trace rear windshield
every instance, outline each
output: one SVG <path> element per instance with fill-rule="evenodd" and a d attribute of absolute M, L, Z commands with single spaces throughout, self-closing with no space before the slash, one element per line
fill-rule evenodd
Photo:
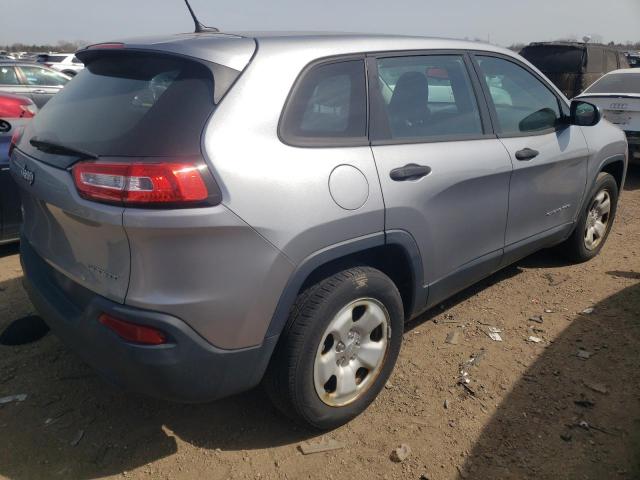
<path fill-rule="evenodd" d="M 525 47 L 520 54 L 544 73 L 580 73 L 582 70 L 584 49 L 567 46 L 559 46 L 552 45 L 548 46 L 537 46 Z"/>
<path fill-rule="evenodd" d="M 619 73 L 615 73 L 606 75 L 589 87 L 585 93 L 601 93 L 605 94 L 612 93 L 623 93 L 640 94 L 640 71 L 638 74 L 632 73 L 627 74 Z"/>
<path fill-rule="evenodd" d="M 200 136 L 205 124 L 215 107 L 214 69 L 197 62 L 167 55 L 120 53 L 97 57 L 59 93 L 53 97 L 34 119 L 25 135 L 93 153 L 100 156 L 160 156 L 195 155 L 200 153 Z M 229 84 L 230 76 L 222 71 L 223 83 Z"/>

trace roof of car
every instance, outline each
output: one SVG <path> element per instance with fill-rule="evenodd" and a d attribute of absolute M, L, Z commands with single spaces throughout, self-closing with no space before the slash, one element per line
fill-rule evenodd
<path fill-rule="evenodd" d="M 274 52 L 279 50 L 297 53 L 302 56 L 314 58 L 353 53 L 413 50 L 479 50 L 514 55 L 512 51 L 493 45 L 461 40 L 412 36 L 356 33 L 328 32 L 274 31 L 241 31 L 239 32 L 203 32 L 127 39 L 119 41 L 131 48 L 158 50 L 193 56 L 241 70 L 253 55 L 256 43 L 264 50 Z M 81 57 L 86 54 L 87 50 L 79 52 Z"/>
<path fill-rule="evenodd" d="M 446 38 L 385 34 L 380 34 L 320 31 L 234 31 L 230 32 L 213 32 L 185 33 L 167 36 L 135 38 L 123 41 L 126 43 L 150 43 L 154 44 L 187 41 L 196 38 L 201 41 L 210 40 L 212 43 L 221 39 L 253 39 L 264 42 L 268 41 L 289 42 L 293 44 L 304 42 L 308 42 L 316 44 L 326 43 L 348 45 L 353 42 L 374 42 L 378 45 L 386 44 L 387 49 L 400 50 L 406 47 L 413 47 L 418 43 L 423 44 L 425 49 L 429 49 L 440 46 L 445 43 L 449 44 L 448 48 L 492 50 L 503 51 L 507 49 L 493 45 L 476 42 Z"/>
<path fill-rule="evenodd" d="M 604 75 L 619 74 L 639 74 L 640 76 L 640 69 L 636 68 L 629 68 L 625 69 L 620 69 L 609 72 Z"/>
<path fill-rule="evenodd" d="M 0 65 L 5 66 L 33 66 L 47 68 L 47 67 L 40 63 L 32 62 L 28 62 L 17 60 L 0 60 Z"/>

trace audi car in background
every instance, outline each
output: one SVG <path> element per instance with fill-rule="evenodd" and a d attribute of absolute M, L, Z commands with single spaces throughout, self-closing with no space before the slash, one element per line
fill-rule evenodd
<path fill-rule="evenodd" d="M 606 119 L 618 126 L 626 133 L 629 145 L 629 159 L 631 164 L 640 164 L 640 69 L 629 68 L 614 71 L 605 75 L 597 81 L 582 94 L 578 98 L 598 106 Z"/>
<path fill-rule="evenodd" d="M 16 133 L 21 131 L 37 112 L 38 108 L 31 99 L 21 96 L 0 93 L 0 244 L 11 242 L 18 239 L 21 216 L 20 202 L 18 189 L 9 172 L 9 161 L 12 138 Z"/>
<path fill-rule="evenodd" d="M 64 87 L 71 77 L 62 73 L 40 64 L 22 62 L 9 61 L 5 62 L 0 62 L 0 93 L 6 93 L 25 96 L 31 99 L 40 109 L 57 93 Z"/>

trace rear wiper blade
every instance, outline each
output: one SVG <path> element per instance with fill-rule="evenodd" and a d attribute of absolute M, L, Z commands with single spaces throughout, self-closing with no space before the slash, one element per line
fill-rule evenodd
<path fill-rule="evenodd" d="M 30 139 L 30 144 L 34 147 L 43 152 L 48 153 L 64 155 L 77 156 L 82 159 L 99 159 L 98 155 L 88 151 L 63 145 L 49 140 L 42 140 L 35 138 Z"/>

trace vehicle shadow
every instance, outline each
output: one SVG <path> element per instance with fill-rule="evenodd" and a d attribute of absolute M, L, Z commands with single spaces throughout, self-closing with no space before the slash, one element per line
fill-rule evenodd
<path fill-rule="evenodd" d="M 0 245 L 0 258 L 2 258 L 13 255 L 19 253 L 19 243 L 17 242 L 13 242 L 8 244 Z"/>
<path fill-rule="evenodd" d="M 628 167 L 626 179 L 624 187 L 624 191 L 632 191 L 640 189 L 640 165 L 629 165 Z"/>
<path fill-rule="evenodd" d="M 0 428 L 6 447 L 0 449 L 0 476 L 16 479 L 51 478 L 70 478 L 85 479 L 120 474 L 172 455 L 178 451 L 178 442 L 183 441 L 216 454 L 216 450 L 229 451 L 256 450 L 298 442 L 318 435 L 318 433 L 301 428 L 278 413 L 260 388 L 235 397 L 207 404 L 192 405 L 174 404 L 129 393 L 109 384 L 84 363 L 51 333 L 36 342 L 15 346 L 0 345 L 0 397 L 27 393 L 27 400 L 0 405 Z M 30 307 L 19 277 L 0 283 L 0 335 L 15 325 L 29 320 Z M 3 295 L 11 295 L 15 301 L 22 299 L 24 318 L 14 318 L 15 309 L 5 308 Z"/>
<path fill-rule="evenodd" d="M 638 400 L 640 377 L 640 282 L 600 302 L 592 315 L 577 315 L 560 336 L 548 346 L 503 400 L 475 443 L 460 474 L 460 479 L 603 479 L 607 478 L 640 479 L 640 404 Z M 581 359 L 576 355 L 579 349 L 589 352 L 589 359 Z"/>
<path fill-rule="evenodd" d="M 215 455 L 217 450 L 228 451 L 256 450 L 283 445 L 292 445 L 319 435 L 315 432 L 299 427 L 275 411 L 261 388 L 235 397 L 201 405 L 175 404 L 128 393 L 107 383 L 70 351 L 53 335 L 49 334 L 37 342 L 18 346 L 0 346 L 0 396 L 24 393 L 28 395 L 25 401 L 0 406 L 0 430 L 11 448 L 0 449 L 0 476 L 16 479 L 47 478 L 53 477 L 87 479 L 123 473 L 176 454 L 179 442 L 186 442 Z M 623 340 L 613 327 L 615 318 L 595 316 L 588 321 L 606 324 L 608 350 L 588 361 L 595 365 L 623 346 L 636 357 L 621 359 L 607 384 L 628 382 L 639 386 L 638 369 L 638 325 L 623 325 L 621 331 L 633 337 Z M 510 425 L 516 424 L 520 433 L 533 427 L 517 418 L 510 418 L 521 407 L 535 410 L 540 407 L 527 404 L 540 393 L 525 381 L 517 390 L 522 392 L 504 402 L 490 427 L 495 434 L 485 430 L 486 439 L 478 443 L 479 452 L 502 451 L 500 436 L 511 434 Z M 540 376 L 556 368 L 564 373 L 559 377 L 547 378 L 555 393 L 560 391 L 558 380 L 569 383 L 564 388 L 577 388 L 575 378 L 567 368 L 574 363 L 571 358 L 577 341 L 589 346 L 594 334 L 581 330 L 548 348 L 550 367 L 546 367 L 544 354 Z M 508 267 L 460 293 L 444 303 L 444 310 L 495 284 L 519 274 L 523 270 L 517 265 Z M 597 306 L 597 311 L 615 312 L 615 308 L 628 308 L 630 294 L 638 296 L 638 288 L 609 303 Z M 18 278 L 0 284 L 0 301 L 3 291 L 26 298 Z M 432 319 L 444 311 L 439 307 L 427 312 L 409 324 L 407 330 Z M 556 265 L 555 254 L 547 251 L 535 255 L 539 265 Z M 6 317 L 12 313 L 0 307 L 0 329 L 4 329 L 18 319 Z M 489 475 L 493 464 L 468 465 L 488 474 L 472 478 L 509 478 Z M 613 367 L 607 364 L 594 374 L 598 379 L 602 372 L 611 372 Z M 587 323 L 581 316 L 575 320 L 570 329 Z M 587 364 L 575 364 L 576 370 L 582 372 Z M 516 443 L 510 442 L 511 448 L 521 451 Z M 509 401 L 516 403 L 511 409 Z"/>

